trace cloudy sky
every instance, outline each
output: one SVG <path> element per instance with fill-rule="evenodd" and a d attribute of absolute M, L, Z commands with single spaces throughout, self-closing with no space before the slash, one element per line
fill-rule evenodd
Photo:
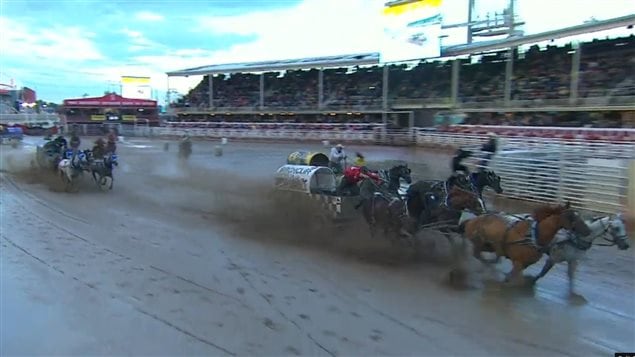
<path fill-rule="evenodd" d="M 374 0 L 130 0 L 0 0 L 0 84 L 14 83 L 36 89 L 40 99 L 58 102 L 65 98 L 82 96 L 85 92 L 92 96 L 102 95 L 105 90 L 119 90 L 118 81 L 121 75 L 150 76 L 158 97 L 163 102 L 167 85 L 166 71 L 203 65 L 377 51 L 382 27 L 379 14 L 383 1 Z M 518 13 L 526 22 L 525 33 L 532 33 L 579 24 L 593 16 L 599 20 L 635 13 L 635 2 L 631 0 L 518 0 Z M 444 23 L 465 22 L 467 0 L 444 0 L 443 7 Z M 477 14 L 502 9 L 508 0 L 477 0 Z M 197 79 L 170 79 L 170 86 L 184 93 Z M 455 31 L 443 44 L 458 44 L 465 40 L 464 33 Z M 626 34 L 634 32 L 621 29 Z"/>

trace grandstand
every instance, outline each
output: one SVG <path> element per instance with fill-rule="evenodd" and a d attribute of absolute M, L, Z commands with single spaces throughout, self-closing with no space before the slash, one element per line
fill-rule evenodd
<path fill-rule="evenodd" d="M 541 48 L 535 42 L 547 39 L 556 39 L 635 23 L 635 16 L 629 16 L 525 37 L 515 37 L 501 41 L 450 48 L 444 53 L 454 55 L 414 62 L 379 64 L 379 54 L 364 54 L 318 58 L 208 66 L 169 72 L 167 77 L 204 75 L 203 80 L 184 97 L 170 106 L 178 121 L 231 122 L 347 122 L 393 124 L 398 127 L 429 126 L 459 119 L 469 124 L 508 125 L 635 127 L 635 35 L 619 38 Z"/>

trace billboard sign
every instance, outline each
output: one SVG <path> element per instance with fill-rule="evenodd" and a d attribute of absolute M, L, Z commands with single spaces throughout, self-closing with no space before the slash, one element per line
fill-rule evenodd
<path fill-rule="evenodd" d="M 442 0 L 399 0 L 385 3 L 382 12 L 383 35 L 382 39 L 381 62 L 393 62 L 436 57 L 440 57 L 440 42 L 442 15 L 441 10 Z"/>
<path fill-rule="evenodd" d="M 121 95 L 126 98 L 143 99 L 151 99 L 152 95 L 151 81 L 149 77 L 122 76 L 120 81 L 121 85 Z"/>

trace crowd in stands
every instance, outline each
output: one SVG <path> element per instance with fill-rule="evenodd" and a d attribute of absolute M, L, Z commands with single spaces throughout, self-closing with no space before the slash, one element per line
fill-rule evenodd
<path fill-rule="evenodd" d="M 623 38 L 600 40 L 581 44 L 581 55 L 578 79 L 578 98 L 635 96 L 635 35 Z M 536 46 L 515 53 L 511 95 L 512 99 L 537 101 L 570 98 L 571 69 L 574 49 L 569 45 L 563 47 L 551 46 L 542 49 Z M 382 89 L 383 67 L 379 66 L 325 69 L 323 73 L 323 108 L 339 108 L 343 107 L 363 109 L 380 108 L 382 104 Z M 415 64 L 389 64 L 389 101 L 405 99 L 418 99 L 441 102 L 448 101 L 451 96 L 451 83 L 452 65 L 451 61 L 423 61 Z M 464 103 L 503 100 L 504 94 L 505 64 L 508 52 L 503 51 L 461 59 L 459 79 L 459 100 Z M 264 107 L 269 108 L 317 108 L 319 101 L 318 69 L 264 73 Z M 260 104 L 260 74 L 215 75 L 213 86 L 213 106 L 217 108 L 236 107 L 258 108 Z M 179 107 L 210 108 L 208 76 L 173 106 Z"/>
<path fill-rule="evenodd" d="M 348 132 L 365 131 L 372 131 L 382 126 L 379 124 L 355 123 L 284 123 L 250 122 L 171 122 L 165 126 L 183 129 L 212 129 L 241 130 L 286 130 L 309 131 L 315 130 L 326 131 L 344 131 Z"/>

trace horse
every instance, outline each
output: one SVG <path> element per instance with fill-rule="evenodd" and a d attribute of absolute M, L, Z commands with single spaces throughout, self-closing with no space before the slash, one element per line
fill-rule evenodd
<path fill-rule="evenodd" d="M 57 168 L 61 179 L 64 184 L 65 190 L 66 192 L 70 192 L 76 190 L 76 183 L 78 178 L 83 175 L 83 171 L 87 168 L 87 158 L 89 154 L 87 151 L 78 151 L 76 155 L 73 155 L 72 150 L 67 150 L 63 159 L 59 161 Z"/>
<path fill-rule="evenodd" d="M 501 177 L 496 174 L 493 170 L 486 169 L 484 170 L 472 173 L 468 176 L 468 180 L 470 184 L 470 188 L 478 194 L 481 199 L 484 188 L 488 187 L 492 188 L 497 194 L 501 194 L 504 192 L 501 186 Z"/>
<path fill-rule="evenodd" d="M 534 277 L 532 282 L 535 283 L 549 272 L 555 264 L 566 262 L 569 282 L 569 294 L 571 297 L 578 296 L 574 290 L 574 278 L 578 263 L 593 245 L 595 240 L 601 237 L 610 243 L 605 245 L 610 246 L 617 245 L 618 249 L 625 250 L 629 248 L 630 244 L 626 230 L 625 219 L 622 214 L 618 214 L 612 217 L 608 216 L 600 217 L 585 221 L 591 232 L 589 235 L 583 237 L 569 232 L 563 231 L 558 232 L 554 240 L 548 249 L 547 253 L 548 257 L 540 273 Z M 611 237 L 609 240 L 607 236 Z"/>
<path fill-rule="evenodd" d="M 355 207 L 356 209 L 362 206 L 363 202 L 368 199 L 376 192 L 384 190 L 388 193 L 400 197 L 399 190 L 402 178 L 407 184 L 412 184 L 411 169 L 405 164 L 398 164 L 387 170 L 385 169 L 381 169 L 377 171 L 380 183 L 376 184 L 373 180 L 366 181 L 361 179 L 357 187 L 353 192 L 357 193 L 362 199 L 359 204 Z M 338 186 L 342 190 L 347 191 L 350 189 L 345 189 L 347 184 L 340 183 Z M 347 179 L 341 177 L 342 181 Z"/>
<path fill-rule="evenodd" d="M 427 224 L 434 220 L 435 215 L 432 212 L 443 206 L 445 210 L 450 210 L 461 211 L 466 209 L 479 214 L 484 212 L 484 206 L 477 193 L 471 190 L 462 188 L 457 185 L 452 185 L 446 192 L 446 186 L 442 185 L 429 185 L 430 181 L 419 181 L 409 187 L 406 193 L 406 199 L 408 211 L 410 217 L 416 219 L 422 224 Z M 443 184 L 445 182 L 441 181 L 439 183 Z M 437 189 L 441 186 L 442 190 Z M 426 189 L 431 186 L 431 189 Z"/>
<path fill-rule="evenodd" d="M 387 191 L 393 194 L 399 195 L 399 189 L 401 185 L 401 179 L 403 179 L 409 186 L 412 182 L 411 173 L 411 169 L 405 164 L 400 164 L 395 166 L 388 170 L 379 170 L 379 174 L 384 180 L 387 184 Z"/>
<path fill-rule="evenodd" d="M 107 152 L 101 159 L 95 159 L 91 157 L 89 161 L 89 170 L 93 178 L 93 179 L 100 189 L 104 190 L 106 189 L 111 190 L 113 186 L 114 179 L 112 174 L 113 170 L 113 166 L 118 165 L 117 160 L 117 155 L 111 152 Z"/>
<path fill-rule="evenodd" d="M 476 193 L 454 186 L 450 190 L 444 201 L 424 208 L 419 199 L 407 197 L 406 202 L 410 218 L 415 220 L 416 228 L 419 230 L 432 229 L 442 233 L 451 246 L 455 246 L 451 235 L 458 233 L 459 225 L 466 215 L 472 216 L 483 213 L 481 201 L 477 197 Z"/>
<path fill-rule="evenodd" d="M 370 229 L 371 237 L 374 237 L 378 228 L 382 228 L 386 237 L 393 241 L 397 241 L 400 235 L 408 238 L 412 236 L 412 223 L 408 221 L 407 217 L 405 204 L 400 196 L 398 191 L 401 179 L 411 184 L 411 170 L 405 165 L 397 165 L 388 170 L 380 170 L 380 176 L 386 177 L 379 185 L 369 178 L 364 178 L 360 183 L 360 196 L 362 200 L 355 208 L 362 207 L 362 213 Z"/>
<path fill-rule="evenodd" d="M 539 261 L 560 229 L 565 229 L 582 236 L 587 236 L 591 233 L 590 229 L 574 210 L 570 209 L 549 208 L 557 213 L 548 216 L 539 221 L 529 218 L 519 218 L 512 216 L 505 216 L 498 214 L 487 214 L 467 219 L 460 223 L 460 230 L 463 234 L 464 242 L 469 239 L 473 244 L 473 256 L 479 260 L 485 262 L 480 254 L 484 251 L 494 252 L 498 257 L 506 257 L 512 261 L 513 268 L 506 278 L 507 282 L 519 281 L 522 277 L 522 271 L 531 265 Z"/>

